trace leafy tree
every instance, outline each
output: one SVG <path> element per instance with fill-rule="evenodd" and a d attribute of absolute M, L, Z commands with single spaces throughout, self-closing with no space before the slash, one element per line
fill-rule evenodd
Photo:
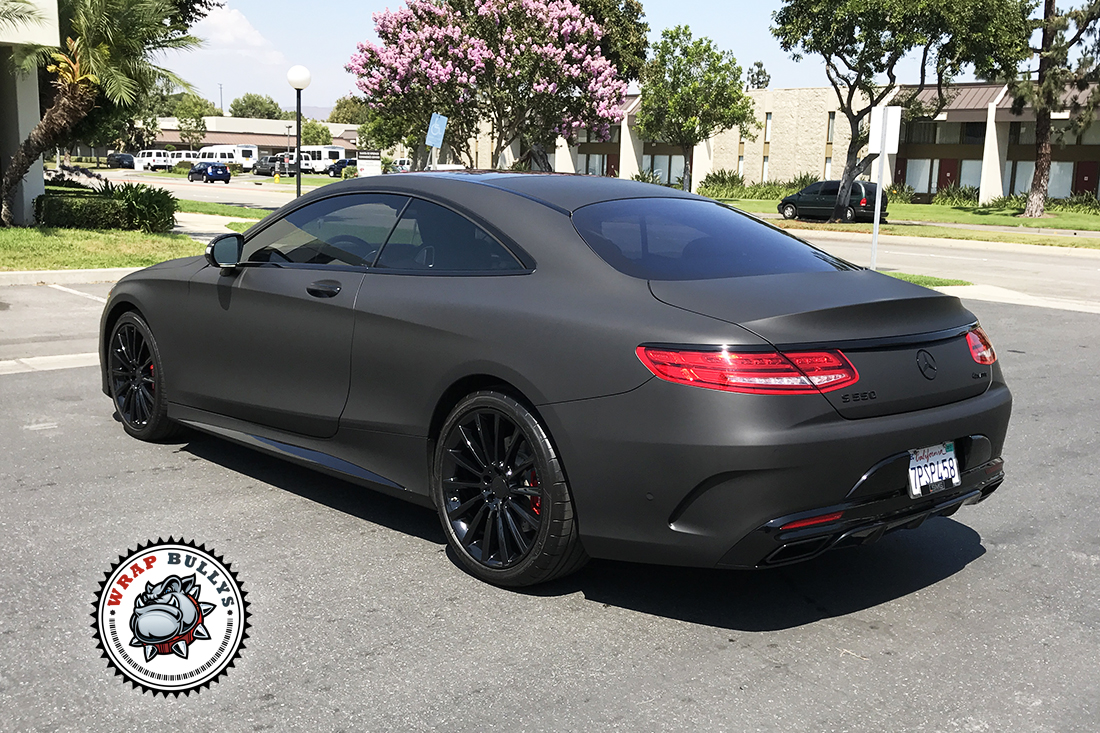
<path fill-rule="evenodd" d="M 766 89 L 770 82 L 770 77 L 761 61 L 756 61 L 747 73 L 747 87 L 750 89 Z"/>
<path fill-rule="evenodd" d="M 43 16 L 36 6 L 27 0 L 0 0 L 0 29 L 7 27 L 14 27 L 42 22 Z"/>
<path fill-rule="evenodd" d="M 224 2 L 216 0 L 170 0 L 174 10 L 171 19 L 172 24 L 180 29 L 185 31 L 208 15 L 212 9 L 224 7 Z"/>
<path fill-rule="evenodd" d="M 181 141 L 191 149 L 201 144 L 207 133 L 207 129 L 204 117 L 211 108 L 216 109 L 209 101 L 192 94 L 185 94 L 178 103 L 175 110 Z"/>
<path fill-rule="evenodd" d="M 774 14 L 772 33 L 796 61 L 807 53 L 823 57 L 826 73 L 849 124 L 851 135 L 833 219 L 843 219 L 853 181 L 868 168 L 875 156 L 858 157 L 867 135 L 860 130 L 867 122 L 872 108 L 889 100 L 897 88 L 896 66 L 903 58 L 915 53 L 920 59 L 919 80 L 907 98 L 894 101 L 910 105 L 910 116 L 935 115 L 949 100 L 950 82 L 970 63 L 982 78 L 1011 72 L 1027 53 L 1027 21 L 1031 0 L 784 0 L 784 6 Z M 915 104 L 916 96 L 931 84 L 937 91 L 937 102 L 930 107 Z"/>
<path fill-rule="evenodd" d="M 618 71 L 619 78 L 626 80 L 637 80 L 646 61 L 648 25 L 644 20 L 643 5 L 637 0 L 576 0 L 581 10 L 595 21 L 603 32 L 599 42 L 601 53 Z"/>
<path fill-rule="evenodd" d="M 708 38 L 693 40 L 690 29 L 685 25 L 662 31 L 661 39 L 653 48 L 653 55 L 644 68 L 641 75 L 642 92 L 637 118 L 637 130 L 647 139 L 667 142 L 680 148 L 685 158 L 685 168 L 682 183 L 683 190 L 690 190 L 691 167 L 690 158 L 694 146 L 720 132 L 738 125 L 747 136 L 756 125 L 752 100 L 744 94 L 741 78 L 741 70 L 731 52 L 720 52 Z"/>
<path fill-rule="evenodd" d="M 1093 120 L 1094 112 L 1100 99 L 1100 87 L 1095 83 L 1100 77 L 1100 66 L 1093 47 L 1080 48 L 1087 44 L 1096 45 L 1100 10 L 1100 2 L 1090 0 L 1081 7 L 1059 12 L 1053 0 L 1044 0 L 1042 17 L 1032 20 L 1030 28 L 1041 33 L 1039 46 L 1030 50 L 1038 56 L 1038 69 L 1034 80 L 1027 74 L 1010 82 L 1010 91 L 1013 96 L 1013 111 L 1018 114 L 1028 105 L 1035 111 L 1035 170 L 1024 213 L 1024 217 L 1040 217 L 1044 215 L 1051 167 L 1052 141 L 1061 142 L 1062 131 L 1055 132 L 1051 121 L 1053 113 L 1069 112 L 1069 131 L 1075 135 L 1087 128 Z M 1077 55 L 1076 61 L 1071 63 L 1070 54 Z"/>
<path fill-rule="evenodd" d="M 61 143 L 92 109 L 99 92 L 116 105 L 132 105 L 139 100 L 141 91 L 165 79 L 181 86 L 187 85 L 174 74 L 154 63 L 154 59 L 167 50 L 194 48 L 199 41 L 165 24 L 174 11 L 168 0 L 60 0 L 59 16 L 64 44 L 61 48 L 20 47 L 18 62 L 23 73 L 34 73 L 41 62 L 54 77 L 55 96 L 54 101 L 6 166 L 0 186 L 1 205 L 0 218 L 5 225 L 13 224 L 14 189 L 42 154 Z"/>
<path fill-rule="evenodd" d="M 483 119 L 491 126 L 491 167 L 498 168 L 503 150 L 520 139 L 537 148 L 546 148 L 559 134 L 573 140 L 582 126 L 598 139 L 610 137 L 610 124 L 621 119 L 621 105 L 626 85 L 617 77 L 615 67 L 600 53 L 600 27 L 568 0 L 451 0 L 445 4 L 425 0 L 409 0 L 406 8 L 374 15 L 380 44 L 362 43 L 346 68 L 359 77 L 357 85 L 388 122 L 377 129 L 422 140 L 433 110 L 449 117 L 445 142 L 458 151 L 473 165 L 473 151 L 468 144 Z"/>
<path fill-rule="evenodd" d="M 368 122 L 370 108 L 366 99 L 349 94 L 338 99 L 329 117 L 327 122 L 336 123 L 362 125 Z"/>
<path fill-rule="evenodd" d="M 325 124 L 311 119 L 306 119 L 302 125 L 302 145 L 330 145 L 332 142 L 332 136 L 331 131 Z"/>
<path fill-rule="evenodd" d="M 234 117 L 277 120 L 284 119 L 290 119 L 293 115 L 288 116 L 270 96 L 253 93 L 247 93 L 232 101 L 230 107 L 230 114 Z"/>
<path fill-rule="evenodd" d="M 186 93 L 181 93 L 173 110 L 172 116 L 180 117 L 181 111 L 186 115 L 194 117 L 221 116 L 221 111 L 214 103 L 197 95 Z"/>

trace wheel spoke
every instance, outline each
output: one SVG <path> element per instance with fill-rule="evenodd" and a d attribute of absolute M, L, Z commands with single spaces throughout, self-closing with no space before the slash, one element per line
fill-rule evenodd
<path fill-rule="evenodd" d="M 538 527 L 540 522 L 539 518 L 514 502 L 511 502 L 510 506 L 514 511 L 532 527 Z"/>
<path fill-rule="evenodd" d="M 453 509 L 448 510 L 448 517 L 453 521 L 459 519 L 479 502 L 484 503 L 484 498 L 479 494 L 478 494 Z"/>
<path fill-rule="evenodd" d="M 514 507 L 513 503 L 509 501 L 506 505 L 508 510 L 504 512 L 509 532 L 515 541 L 521 555 L 526 553 L 529 548 L 529 544 L 523 536 L 523 534 L 519 529 L 512 515 L 512 511 Z"/>
<path fill-rule="evenodd" d="M 487 505 L 483 504 L 474 517 L 467 525 L 466 531 L 461 540 L 462 546 L 469 548 L 475 538 L 475 531 L 486 514 L 488 509 Z"/>
<path fill-rule="evenodd" d="M 521 473 L 530 468 L 534 465 L 534 456 L 528 456 L 525 460 L 511 468 L 512 475 L 516 476 Z"/>
<path fill-rule="evenodd" d="M 526 497 L 541 497 L 541 492 L 538 487 L 522 486 L 517 486 L 513 487 L 510 487 L 510 493 Z"/>
<path fill-rule="evenodd" d="M 489 448 L 490 441 L 486 437 L 481 413 L 476 413 L 474 417 L 474 421 L 478 437 L 485 459 L 485 465 L 495 462 L 496 458 L 490 453 Z"/>
<path fill-rule="evenodd" d="M 443 480 L 446 486 L 458 489 L 475 489 L 479 491 L 483 488 L 483 483 L 479 481 L 463 481 L 453 477 Z"/>
<path fill-rule="evenodd" d="M 481 475 L 482 471 L 479 469 L 472 466 L 472 465 L 459 455 L 459 450 L 453 448 L 447 450 L 447 453 L 453 462 L 468 472 L 476 476 Z"/>
<path fill-rule="evenodd" d="M 511 558 L 508 551 L 502 515 L 503 511 L 497 510 L 494 517 L 495 522 L 497 541 L 499 549 L 500 559 L 501 563 L 506 565 L 510 562 Z"/>
<path fill-rule="evenodd" d="M 470 453 L 479 464 L 483 471 L 488 465 L 487 459 L 483 457 L 483 453 L 479 454 L 478 450 L 474 447 L 473 443 L 464 426 L 459 426 L 459 431 L 462 437 L 464 443 L 468 448 Z M 480 473 L 480 471 L 473 471 L 476 473 Z"/>

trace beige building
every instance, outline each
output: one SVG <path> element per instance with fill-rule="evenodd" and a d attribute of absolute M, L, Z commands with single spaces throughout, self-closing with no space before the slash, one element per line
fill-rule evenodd
<path fill-rule="evenodd" d="M 0 27 L 0 126 L 0 175 L 19 146 L 27 137 L 40 120 L 40 109 L 38 79 L 36 74 L 20 75 L 11 73 L 12 56 L 17 46 L 29 44 L 56 46 L 60 41 L 56 0 L 33 0 L 42 18 L 37 22 L 13 27 L 7 26 Z M 33 224 L 33 199 L 44 192 L 42 165 L 34 165 L 15 192 L 14 218 L 16 223 L 22 225 Z"/>

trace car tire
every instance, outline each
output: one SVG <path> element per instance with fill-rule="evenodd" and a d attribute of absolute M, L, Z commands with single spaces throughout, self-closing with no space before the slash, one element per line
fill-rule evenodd
<path fill-rule="evenodd" d="M 782 215 L 784 219 L 791 220 L 797 218 L 797 208 L 793 204 L 789 203 L 782 206 Z"/>
<path fill-rule="evenodd" d="M 850 206 L 845 209 L 843 217 L 843 221 L 846 223 L 851 223 L 855 221 L 855 211 L 853 207 Z"/>
<path fill-rule="evenodd" d="M 209 183 L 210 179 L 208 175 L 204 173 L 203 176 L 202 181 L 205 183 Z"/>
<path fill-rule="evenodd" d="M 138 313 L 130 311 L 122 315 L 113 326 L 107 348 L 108 388 L 118 417 L 126 433 L 142 441 L 158 441 L 171 437 L 181 431 L 181 427 L 167 417 L 168 400 L 165 388 L 165 374 L 158 346 L 148 325 Z"/>
<path fill-rule="evenodd" d="M 230 182 L 230 179 L 225 179 L 227 180 L 223 181 L 227 186 Z"/>
<path fill-rule="evenodd" d="M 521 587 L 543 582 L 572 573 L 589 560 L 579 539 L 577 521 L 568 484 L 554 446 L 539 419 L 523 403 L 499 391 L 477 391 L 461 400 L 445 421 L 435 448 L 430 492 L 451 549 L 467 572 L 484 581 L 504 587 Z"/>

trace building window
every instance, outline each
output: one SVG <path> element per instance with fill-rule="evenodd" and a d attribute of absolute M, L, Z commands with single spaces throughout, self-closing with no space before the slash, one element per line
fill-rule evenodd
<path fill-rule="evenodd" d="M 601 154 L 585 154 L 583 153 L 578 155 L 578 172 L 588 175 L 600 176 L 605 175 L 606 156 Z"/>
<path fill-rule="evenodd" d="M 909 124 L 907 139 L 910 144 L 931 144 L 935 143 L 936 129 L 936 122 L 914 122 Z"/>
<path fill-rule="evenodd" d="M 913 188 L 915 193 L 927 194 L 930 190 L 930 181 L 932 170 L 932 161 L 928 159 L 910 159 L 907 164 L 905 181 L 907 185 Z"/>
<path fill-rule="evenodd" d="M 762 173 L 762 182 L 767 182 L 768 178 L 769 156 L 763 156 Z"/>
<path fill-rule="evenodd" d="M 977 144 L 983 144 L 985 139 L 986 127 L 985 123 L 981 122 L 968 122 L 963 124 L 962 137 L 962 144 L 974 145 Z"/>
<path fill-rule="evenodd" d="M 973 187 L 980 188 L 981 182 L 982 160 L 961 160 L 958 184 L 961 187 Z"/>
<path fill-rule="evenodd" d="M 836 115 L 836 111 L 828 113 L 827 143 L 833 143 L 834 141 Z"/>
<path fill-rule="evenodd" d="M 738 158 L 737 171 L 738 176 L 744 176 L 744 156 L 740 155 Z"/>
<path fill-rule="evenodd" d="M 772 120 L 772 112 L 766 113 L 764 136 L 764 143 L 769 143 L 770 141 Z"/>
<path fill-rule="evenodd" d="M 825 159 L 824 172 L 823 176 L 825 180 L 830 180 L 832 177 L 832 157 L 826 157 Z"/>

